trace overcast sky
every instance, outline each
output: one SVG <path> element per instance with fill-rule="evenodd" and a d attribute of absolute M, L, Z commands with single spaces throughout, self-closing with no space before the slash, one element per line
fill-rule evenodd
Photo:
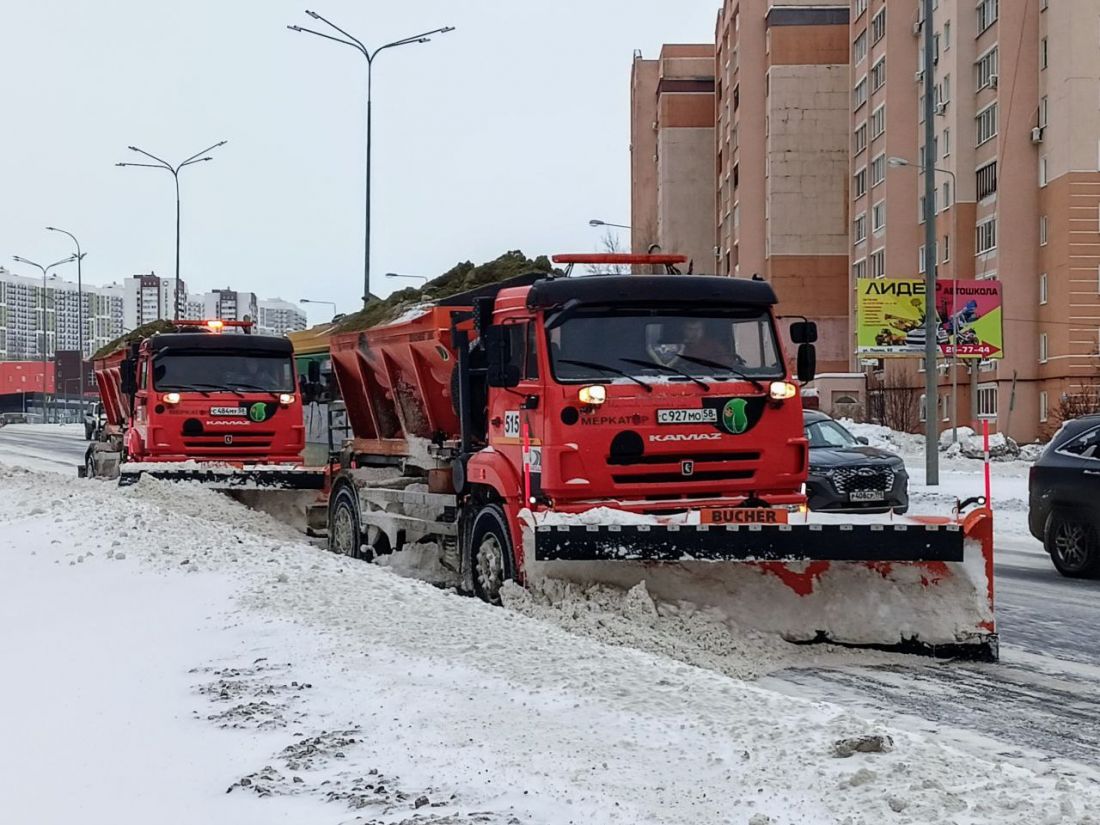
<path fill-rule="evenodd" d="M 374 64 L 373 269 L 377 293 L 386 294 L 401 283 L 381 278 L 384 271 L 436 275 L 460 260 L 481 261 L 514 247 L 533 254 L 596 249 L 599 232 L 586 226 L 590 217 L 629 224 L 629 73 L 634 48 L 653 58 L 663 42 L 710 42 L 719 0 L 274 0 L 5 0 L 0 14 L 0 262 L 11 271 L 35 274 L 10 260 L 13 254 L 48 263 L 69 254 L 69 239 L 43 229 L 55 225 L 77 234 L 86 252 L 86 282 L 104 284 L 150 270 L 169 276 L 174 268 L 174 196 L 169 172 L 115 168 L 114 162 L 142 160 L 125 147 L 134 144 L 175 163 L 224 138 L 214 161 L 186 168 L 181 175 L 183 214 L 181 273 L 192 292 L 228 286 L 269 297 L 330 299 L 344 310 L 356 309 L 361 289 L 366 61 L 350 48 L 286 30 L 287 23 L 318 27 L 302 11 L 307 5 L 373 46 L 447 24 L 457 29 L 430 42 L 384 52 Z"/>

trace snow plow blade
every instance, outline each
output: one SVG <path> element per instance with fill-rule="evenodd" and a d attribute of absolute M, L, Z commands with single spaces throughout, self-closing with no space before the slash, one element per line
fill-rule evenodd
<path fill-rule="evenodd" d="M 122 466 L 119 476 L 119 486 L 127 486 L 137 483 L 141 476 L 146 475 L 157 479 L 178 482 L 193 482 L 215 490 L 238 490 L 261 489 L 284 490 L 321 490 L 324 485 L 324 470 L 317 468 L 262 468 L 206 467 L 182 468 L 178 467 L 158 468 L 153 464 Z"/>
<path fill-rule="evenodd" d="M 645 561 L 833 561 L 962 562 L 964 534 L 959 525 L 850 525 L 808 524 L 804 525 L 686 525 L 682 526 L 616 525 L 539 526 L 535 532 L 535 560 L 540 561 L 600 561 L 604 560 Z"/>
<path fill-rule="evenodd" d="M 698 608 L 714 608 L 734 625 L 775 634 L 795 644 L 814 642 L 985 661 L 998 659 L 998 639 L 995 623 L 992 513 L 983 506 L 961 517 L 913 517 L 885 522 L 828 522 L 783 525 L 561 524 L 530 525 L 523 536 L 528 577 L 565 580 L 582 586 L 603 585 L 628 590 L 642 583 L 654 599 L 673 605 L 688 602 Z"/>

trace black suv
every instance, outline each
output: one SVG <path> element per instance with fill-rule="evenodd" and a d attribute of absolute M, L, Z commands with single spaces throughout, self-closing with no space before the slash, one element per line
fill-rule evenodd
<path fill-rule="evenodd" d="M 809 510 L 816 511 L 877 513 L 892 511 L 901 514 L 908 510 L 908 477 L 903 460 L 895 454 L 868 445 L 866 438 L 857 438 L 833 419 L 821 412 L 804 410 L 804 427 L 809 446 L 809 476 L 806 484 Z"/>
<path fill-rule="evenodd" d="M 1029 529 L 1034 536 L 1042 541 L 1056 568 L 1064 576 L 1082 578 L 1100 578 L 1100 544 L 1097 539 L 1100 526 L 1100 415 L 1089 415 L 1064 423 L 1030 470 L 1029 485 Z"/>

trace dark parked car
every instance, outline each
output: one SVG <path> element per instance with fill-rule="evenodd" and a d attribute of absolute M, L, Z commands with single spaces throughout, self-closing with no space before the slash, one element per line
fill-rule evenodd
<path fill-rule="evenodd" d="M 1034 536 L 1042 541 L 1058 571 L 1067 577 L 1100 578 L 1100 543 L 1097 536 L 1100 531 L 1100 415 L 1090 415 L 1066 422 L 1056 434 L 1031 469 L 1029 480 L 1029 529 Z"/>
<path fill-rule="evenodd" d="M 813 511 L 881 513 L 891 511 L 904 514 L 908 508 L 908 477 L 903 460 L 893 453 L 869 446 L 865 438 L 857 438 L 841 425 L 824 413 L 806 410 L 804 414 L 804 426 L 809 445 L 809 477 L 807 481 L 808 506 Z"/>

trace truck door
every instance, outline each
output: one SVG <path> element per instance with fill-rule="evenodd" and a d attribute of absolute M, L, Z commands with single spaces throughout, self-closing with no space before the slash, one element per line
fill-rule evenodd
<path fill-rule="evenodd" d="M 490 436 L 494 447 L 505 455 L 516 469 L 520 479 L 518 497 L 522 500 L 541 493 L 541 450 L 543 434 L 542 417 L 542 387 L 539 380 L 539 363 L 534 322 L 529 319 L 502 324 L 506 335 L 509 363 L 518 369 L 521 382 L 514 388 L 494 390 Z"/>

